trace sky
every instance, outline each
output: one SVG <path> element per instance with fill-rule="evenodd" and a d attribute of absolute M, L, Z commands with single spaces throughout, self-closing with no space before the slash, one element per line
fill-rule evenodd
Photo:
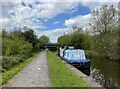
<path fill-rule="evenodd" d="M 118 0 L 103 0 L 106 2 L 104 2 L 101 0 L 96 0 L 99 2 L 90 2 L 83 0 L 84 2 L 79 1 L 75 2 L 71 1 L 72 2 L 68 2 L 67 0 L 57 2 L 43 1 L 45 2 L 38 0 L 31 0 L 27 1 L 19 0 L 18 1 L 16 0 L 16 2 L 10 1 L 1 1 L 0 4 L 0 27 L 4 27 L 8 29 L 9 31 L 14 29 L 15 28 L 22 28 L 26 25 L 29 29 L 30 28 L 34 29 L 35 34 L 39 36 L 45 35 L 49 37 L 51 42 L 53 43 L 57 42 L 57 38 L 65 33 L 67 34 L 67 33 L 71 32 L 71 28 L 75 26 L 85 28 L 89 27 L 89 22 L 91 18 L 91 14 L 93 9 L 99 8 L 101 5 L 105 4 L 110 5 L 114 5 L 115 8 L 119 7 L 118 6 L 117 4 Z"/>

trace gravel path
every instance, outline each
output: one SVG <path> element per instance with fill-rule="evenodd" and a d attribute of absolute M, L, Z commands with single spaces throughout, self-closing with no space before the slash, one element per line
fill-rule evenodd
<path fill-rule="evenodd" d="M 48 67 L 46 53 L 46 51 L 42 51 L 33 61 L 29 64 L 19 73 L 12 79 L 7 83 L 5 87 L 50 87 L 50 81 Z"/>

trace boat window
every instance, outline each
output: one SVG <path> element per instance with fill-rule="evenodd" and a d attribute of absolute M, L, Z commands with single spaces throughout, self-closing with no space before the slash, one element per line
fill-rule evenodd
<path fill-rule="evenodd" d="M 84 55 L 79 53 L 75 53 L 73 54 L 74 58 L 77 58 L 84 59 Z"/>
<path fill-rule="evenodd" d="M 66 52 L 64 52 L 64 55 L 66 55 Z"/>
<path fill-rule="evenodd" d="M 67 58 L 69 55 L 69 53 L 67 53 Z"/>

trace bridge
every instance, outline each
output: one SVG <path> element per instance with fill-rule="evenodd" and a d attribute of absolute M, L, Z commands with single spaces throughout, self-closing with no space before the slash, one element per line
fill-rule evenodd
<path fill-rule="evenodd" d="M 59 47 L 61 46 L 60 43 L 45 43 L 47 44 L 43 44 L 43 49 L 46 49 L 47 48 L 51 51 L 57 51 L 59 56 L 60 52 L 59 54 Z"/>
<path fill-rule="evenodd" d="M 61 45 L 58 43 L 47 43 L 42 45 L 44 46 L 42 47 L 47 48 L 59 48 Z"/>

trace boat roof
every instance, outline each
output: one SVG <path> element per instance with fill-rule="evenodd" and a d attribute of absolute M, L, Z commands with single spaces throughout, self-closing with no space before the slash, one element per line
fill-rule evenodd
<path fill-rule="evenodd" d="M 78 52 L 82 54 L 84 54 L 84 50 L 80 49 L 74 49 L 72 50 L 68 49 L 64 52 L 68 52 L 73 53 Z"/>

